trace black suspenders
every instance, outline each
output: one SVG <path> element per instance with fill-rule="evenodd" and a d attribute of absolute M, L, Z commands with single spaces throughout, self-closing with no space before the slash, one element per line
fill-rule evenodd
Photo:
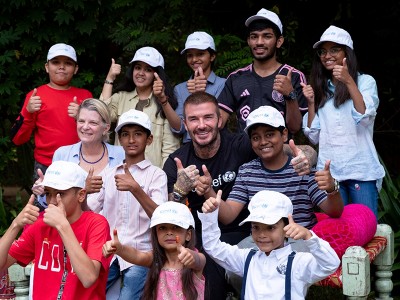
<path fill-rule="evenodd" d="M 288 260 L 286 268 L 285 277 L 285 300 L 291 300 L 291 272 L 293 260 L 296 253 L 294 251 L 288 256 Z M 244 269 L 244 274 L 242 279 L 241 296 L 241 300 L 244 300 L 245 290 L 247 275 L 249 264 L 253 256 L 256 252 L 256 250 L 255 249 L 251 249 L 246 259 Z"/>

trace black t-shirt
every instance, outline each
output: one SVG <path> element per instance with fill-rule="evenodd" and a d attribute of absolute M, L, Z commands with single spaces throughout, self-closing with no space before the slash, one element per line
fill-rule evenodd
<path fill-rule="evenodd" d="M 219 150 L 212 158 L 206 159 L 199 158 L 195 153 L 192 142 L 188 142 L 171 154 L 166 161 L 163 168 L 167 175 L 168 181 L 168 192 L 173 193 L 173 186 L 176 181 L 177 175 L 177 168 L 174 159 L 177 156 L 181 161 L 183 166 L 196 165 L 202 176 L 203 175 L 202 168 L 203 163 L 207 168 L 211 175 L 213 180 L 212 185 L 215 192 L 222 189 L 222 199 L 226 200 L 232 188 L 240 166 L 245 163 L 257 157 L 251 147 L 250 141 L 248 137 L 245 133 L 241 134 L 230 133 L 227 129 L 220 130 L 221 138 L 221 144 Z M 188 195 L 188 205 L 192 212 L 195 222 L 197 238 L 201 244 L 201 224 L 196 211 L 200 211 L 205 200 L 204 196 L 199 196 L 195 191 L 191 191 Z M 237 225 L 248 216 L 249 212 L 246 206 L 232 223 L 225 225 L 219 223 L 221 234 L 235 232 L 246 232 L 250 234 L 250 223 L 246 223 L 241 226 Z"/>

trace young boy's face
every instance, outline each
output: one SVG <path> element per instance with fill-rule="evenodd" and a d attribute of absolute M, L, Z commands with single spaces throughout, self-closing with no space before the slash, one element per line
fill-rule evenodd
<path fill-rule="evenodd" d="M 58 206 L 57 198 L 57 194 L 60 194 L 62 205 L 63 203 L 65 211 L 67 218 L 68 218 L 81 211 L 80 207 L 85 198 L 86 194 L 84 190 L 80 188 L 70 188 L 66 190 L 60 190 L 45 186 L 44 190 L 46 197 L 46 201 L 48 205 L 52 204 Z"/>
<path fill-rule="evenodd" d="M 284 246 L 285 238 L 285 233 L 283 229 L 285 225 L 282 219 L 273 225 L 269 225 L 257 222 L 252 222 L 251 231 L 252 237 L 258 248 L 262 251 L 269 255 L 272 250 L 281 248 Z"/>
<path fill-rule="evenodd" d="M 284 129 L 282 133 L 277 129 L 273 127 L 266 125 L 261 124 L 259 125 L 255 125 L 250 131 L 250 138 L 253 150 L 262 160 L 267 162 L 272 161 L 277 157 L 283 153 L 283 145 L 287 139 L 287 129 Z"/>
<path fill-rule="evenodd" d="M 78 70 L 78 66 L 75 61 L 68 57 L 64 56 L 58 56 L 48 61 L 45 65 L 46 72 L 49 74 L 50 82 L 52 84 L 60 87 L 69 85 L 70 82 Z"/>
<path fill-rule="evenodd" d="M 146 130 L 141 126 L 132 124 L 133 125 L 127 125 L 123 126 L 120 130 L 119 136 L 119 140 L 121 145 L 124 149 L 126 157 L 137 158 L 144 159 L 144 155 L 146 146 L 151 144 L 153 137 L 150 133 L 149 137 Z"/>

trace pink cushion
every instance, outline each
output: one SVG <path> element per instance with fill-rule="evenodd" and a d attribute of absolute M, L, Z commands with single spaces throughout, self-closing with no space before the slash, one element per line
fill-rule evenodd
<path fill-rule="evenodd" d="M 349 246 L 363 246 L 373 238 L 376 232 L 377 225 L 377 221 L 375 216 L 371 209 L 362 204 L 350 204 L 345 206 L 342 214 L 340 218 L 332 218 L 323 213 L 316 213 L 318 222 L 312 229 L 319 237 L 329 242 L 331 246 L 336 252 L 340 259 L 343 255 Z"/>

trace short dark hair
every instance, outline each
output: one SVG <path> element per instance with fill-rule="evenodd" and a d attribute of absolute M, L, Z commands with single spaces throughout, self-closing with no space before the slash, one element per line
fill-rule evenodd
<path fill-rule="evenodd" d="M 250 137 L 251 137 L 252 131 L 256 129 L 261 126 L 268 126 L 277 130 L 282 134 L 284 129 L 286 128 L 282 126 L 279 126 L 278 128 L 271 126 L 267 124 L 259 123 L 257 123 L 249 127 L 247 131 L 249 136 Z"/>
<path fill-rule="evenodd" d="M 202 91 L 198 91 L 193 93 L 187 97 L 186 101 L 184 103 L 183 115 L 184 119 L 186 118 L 186 114 L 185 110 L 187 106 L 187 105 L 192 104 L 199 105 L 197 104 L 208 103 L 213 103 L 216 107 L 216 112 L 218 117 L 220 117 L 220 113 L 218 103 L 216 97 L 206 92 Z"/>
<path fill-rule="evenodd" d="M 148 138 L 151 134 L 151 131 L 138 124 L 127 124 L 123 126 L 118 130 L 117 135 L 118 133 L 118 136 L 119 138 L 122 132 L 122 129 L 128 126 L 140 126 L 143 130 L 144 131 L 145 131 Z"/>
<path fill-rule="evenodd" d="M 281 36 L 282 34 L 280 30 L 276 24 L 268 20 L 264 19 L 262 20 L 256 20 L 250 23 L 248 27 L 247 26 L 248 30 L 247 35 L 249 36 L 251 32 L 256 31 L 260 31 L 265 29 L 270 28 L 272 29 L 274 33 L 277 38 Z"/>

